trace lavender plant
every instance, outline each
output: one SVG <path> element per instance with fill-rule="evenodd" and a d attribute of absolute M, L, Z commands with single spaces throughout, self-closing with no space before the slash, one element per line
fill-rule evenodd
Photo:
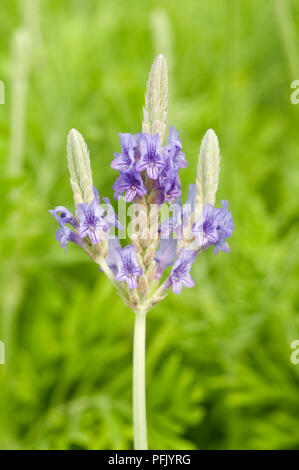
<path fill-rule="evenodd" d="M 213 245 L 215 255 L 220 251 L 230 252 L 226 239 L 232 236 L 234 227 L 231 213 L 228 209 L 228 202 L 223 200 L 221 209 L 214 207 L 219 175 L 220 151 L 217 137 L 213 130 L 208 130 L 201 143 L 197 172 L 196 183 L 190 185 L 188 198 L 184 206 L 180 198 L 182 194 L 179 171 L 188 165 L 183 151 L 179 132 L 171 125 L 164 145 L 164 139 L 167 123 L 167 105 L 168 99 L 167 66 L 163 56 L 159 55 L 154 61 L 149 77 L 143 112 L 142 132 L 137 134 L 120 133 L 121 152 L 115 153 L 111 167 L 120 172 L 113 186 L 115 199 L 130 204 L 127 212 L 135 228 L 128 230 L 129 244 L 122 246 L 120 232 L 115 236 L 116 229 L 123 229 L 108 198 L 103 197 L 103 202 L 94 186 L 88 150 L 85 141 L 79 132 L 74 129 L 70 131 L 67 141 L 67 158 L 75 205 L 74 214 L 61 205 L 50 211 L 60 225 L 55 238 L 67 252 L 69 241 L 77 244 L 100 268 L 113 284 L 118 293 L 135 314 L 133 365 L 133 412 L 135 449 L 147 449 L 146 409 L 145 402 L 145 338 L 146 314 L 167 296 L 170 287 L 175 294 L 180 294 L 183 286 L 191 288 L 196 284 L 190 273 L 191 267 L 198 255 Z"/>

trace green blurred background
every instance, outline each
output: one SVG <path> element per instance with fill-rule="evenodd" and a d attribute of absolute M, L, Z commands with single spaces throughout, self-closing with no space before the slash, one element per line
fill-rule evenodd
<path fill-rule="evenodd" d="M 118 132 L 140 132 L 146 80 L 155 54 L 164 53 L 169 66 L 169 123 L 179 127 L 189 166 L 181 172 L 186 195 L 187 185 L 194 182 L 200 141 L 206 130 L 212 126 L 220 140 L 222 159 L 218 201 L 228 198 L 235 222 L 230 255 L 205 252 L 192 269 L 197 287 L 185 290 L 179 297 L 172 294 L 147 316 L 147 399 L 150 449 L 299 449 L 299 365 L 292 365 L 290 343 L 299 338 L 298 183 L 299 179 L 298 144 L 299 105 L 290 103 L 291 81 L 299 78 L 299 3 L 295 0 L 215 0 L 203 2 L 191 0 L 134 1 L 64 0 L 0 0 L 0 78 L 6 85 L 6 104 L 0 106 L 0 339 L 6 343 L 6 365 L 0 365 L 0 449 L 132 449 L 131 391 L 133 314 L 121 301 L 103 275 L 76 246 L 71 246 L 66 257 L 55 240 L 56 223 L 47 211 L 59 204 L 74 208 L 66 161 L 66 135 L 73 126 L 84 135 L 90 149 L 94 179 L 101 194 L 111 197 L 116 173 L 109 167 L 114 152 L 119 150 Z"/>

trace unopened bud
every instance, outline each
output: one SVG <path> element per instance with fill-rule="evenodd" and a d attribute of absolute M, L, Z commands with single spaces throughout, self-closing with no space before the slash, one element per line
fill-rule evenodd
<path fill-rule="evenodd" d="M 144 266 L 143 259 L 140 253 L 137 253 L 137 261 L 140 267 L 141 267 L 143 272 L 144 272 L 145 268 Z"/>
<path fill-rule="evenodd" d="M 147 279 L 144 275 L 142 276 L 141 276 L 139 280 L 137 289 L 139 293 L 143 295 L 147 292 L 148 288 L 148 283 Z"/>
<path fill-rule="evenodd" d="M 151 244 L 147 249 L 145 254 L 144 257 L 144 261 L 145 265 L 146 265 L 150 264 L 153 260 L 155 255 L 156 248 L 155 244 Z"/>
<path fill-rule="evenodd" d="M 70 173 L 70 178 L 75 204 L 84 203 L 90 204 L 94 198 L 93 189 L 93 182 L 88 149 L 83 137 L 76 129 L 72 129 L 68 134 L 67 143 L 67 152 L 68 166 Z"/>
<path fill-rule="evenodd" d="M 147 85 L 147 91 L 145 97 L 145 105 L 143 109 L 143 113 L 144 117 L 142 125 L 142 129 L 144 133 L 148 133 L 152 135 L 159 133 L 162 142 L 165 133 L 167 121 L 168 90 L 168 82 L 167 65 L 164 56 L 160 54 L 156 58 L 152 66 Z"/>
<path fill-rule="evenodd" d="M 220 150 L 217 136 L 213 130 L 209 129 L 204 136 L 201 143 L 198 166 L 197 168 L 196 189 L 196 205 L 202 207 L 208 203 L 214 205 L 218 185 L 220 158 Z"/>
<path fill-rule="evenodd" d="M 151 282 L 155 277 L 157 269 L 158 264 L 154 261 L 152 261 L 148 268 L 147 273 L 147 277 L 149 282 Z"/>
<path fill-rule="evenodd" d="M 135 290 L 133 290 L 130 296 L 129 303 L 131 308 L 134 308 L 138 303 L 139 299 L 137 294 Z"/>

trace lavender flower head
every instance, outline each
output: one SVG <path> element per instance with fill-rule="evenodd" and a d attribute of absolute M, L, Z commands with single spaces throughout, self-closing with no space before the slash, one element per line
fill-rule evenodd
<path fill-rule="evenodd" d="M 170 203 L 181 196 L 181 185 L 179 175 L 179 169 L 187 167 L 187 162 L 182 151 L 182 145 L 179 137 L 179 133 L 172 125 L 167 140 L 167 145 L 163 148 L 159 132 L 152 135 L 148 133 L 142 133 L 133 135 L 128 133 L 122 134 L 120 132 L 122 150 L 121 154 L 115 152 L 115 157 L 111 164 L 112 168 L 119 170 L 119 175 L 114 184 L 114 198 L 117 199 L 124 194 L 125 202 L 132 202 L 137 200 L 137 198 L 142 198 L 154 188 L 156 196 L 155 202 L 160 206 L 166 202 Z"/>
<path fill-rule="evenodd" d="M 74 129 L 70 131 L 67 141 L 67 156 L 75 207 L 73 213 L 63 206 L 58 206 L 51 212 L 60 226 L 54 237 L 67 252 L 69 242 L 76 244 L 95 262 L 113 285 L 120 297 L 136 313 L 136 343 L 134 340 L 134 377 L 141 377 L 134 389 L 135 449 L 147 449 L 144 402 L 144 362 L 145 314 L 165 298 L 171 289 L 176 294 L 180 294 L 183 287 L 192 288 L 196 284 L 190 273 L 194 262 L 201 253 L 213 245 L 215 255 L 220 251 L 230 252 L 226 239 L 231 237 L 234 230 L 233 219 L 226 200 L 222 200 L 222 208 L 215 208 L 216 193 L 219 179 L 220 157 L 219 143 L 215 132 L 209 129 L 203 137 L 200 149 L 195 184 L 190 184 L 187 205 L 181 203 L 182 189 L 179 172 L 188 165 L 181 141 L 180 131 L 171 126 L 165 144 L 164 139 L 167 126 L 167 106 L 168 100 L 167 67 L 164 57 L 159 55 L 155 60 L 150 73 L 143 111 L 142 131 L 136 134 L 120 133 L 120 152 L 115 153 L 110 166 L 119 173 L 113 185 L 114 199 L 118 200 L 123 197 L 131 212 L 123 214 L 126 221 L 126 215 L 136 214 L 134 203 L 138 202 L 138 212 L 142 208 L 145 215 L 142 230 L 137 229 L 142 222 L 139 218 L 132 233 L 128 231 L 129 244 L 123 248 L 114 230 L 122 228 L 110 200 L 104 197 L 101 205 L 100 197 L 94 186 L 88 149 L 82 135 Z M 171 209 L 165 221 L 160 212 L 165 208 Z M 152 205 L 159 209 L 152 216 Z"/>
<path fill-rule="evenodd" d="M 183 149 L 180 132 L 170 125 L 165 145 L 163 141 L 166 128 L 167 106 L 167 72 L 164 59 L 159 56 L 151 74 L 147 92 L 142 132 L 135 134 L 119 132 L 121 152 L 116 152 L 110 166 L 119 172 L 113 187 L 115 200 L 123 196 L 126 203 L 142 203 L 145 213 L 150 214 L 150 204 L 170 207 L 173 215 L 162 222 L 159 218 L 156 235 L 150 231 L 153 238 L 141 239 L 134 237 L 129 245 L 122 247 L 118 239 L 110 239 L 111 232 L 121 227 L 109 199 L 104 197 L 105 208 L 100 202 L 100 197 L 93 184 L 88 151 L 84 139 L 78 131 L 72 130 L 69 135 L 67 148 L 70 173 L 76 208 L 74 215 L 64 206 L 58 206 L 51 212 L 58 222 L 59 228 L 55 237 L 66 250 L 70 240 L 78 245 L 95 261 L 114 284 L 127 304 L 135 311 L 141 304 L 146 311 L 163 299 L 171 285 L 176 294 L 180 293 L 183 286 L 194 287 L 194 281 L 190 274 L 190 270 L 197 255 L 213 245 L 215 254 L 221 251 L 229 252 L 227 238 L 231 237 L 234 229 L 231 212 L 228 211 L 228 202 L 223 200 L 221 208 L 214 208 L 214 202 L 218 182 L 220 154 L 218 140 L 214 132 L 210 129 L 204 137 L 201 145 L 197 173 L 196 184 L 190 185 L 187 203 L 183 205 L 181 201 L 182 190 L 179 172 L 188 165 Z M 203 207 L 201 216 L 196 218 L 198 207 Z M 137 294 L 132 295 L 131 290 L 136 290 Z"/>

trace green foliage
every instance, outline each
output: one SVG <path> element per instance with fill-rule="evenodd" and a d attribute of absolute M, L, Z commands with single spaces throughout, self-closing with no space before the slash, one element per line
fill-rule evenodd
<path fill-rule="evenodd" d="M 98 268 L 73 245 L 66 257 L 54 238 L 56 223 L 47 210 L 59 204 L 73 207 L 66 157 L 66 136 L 73 126 L 83 133 L 90 151 L 94 181 L 101 194 L 110 197 L 116 173 L 109 167 L 113 154 L 119 147 L 118 132 L 140 132 L 147 76 L 155 54 L 163 53 L 169 65 L 169 122 L 182 130 L 182 139 L 189 165 L 182 177 L 187 192 L 187 184 L 195 182 L 199 144 L 208 127 L 214 129 L 219 139 L 222 158 L 217 202 L 224 198 L 229 201 L 236 227 L 231 243 L 231 255 L 203 253 L 192 270 L 197 286 L 176 297 L 173 293 L 147 316 L 147 399 L 150 448 L 163 449 L 221 448 L 260 449 L 299 448 L 298 400 L 299 366 L 290 363 L 290 342 L 299 338 L 298 249 L 298 107 L 290 103 L 290 81 L 299 78 L 298 53 L 299 4 L 294 0 L 287 2 L 272 1 L 244 0 L 197 2 L 190 0 L 124 2 L 120 0 L 102 1 L 2 1 L 0 21 L 0 79 L 6 83 L 6 104 L 0 106 L 0 338 L 6 345 L 6 365 L 0 365 L 0 448 L 71 449 L 132 449 L 131 391 L 133 318 Z M 23 27 L 31 38 L 31 58 L 24 78 L 27 82 L 26 113 L 13 112 L 11 43 L 14 33 Z M 19 148 L 16 166 L 10 132 L 14 125 L 14 140 L 24 125 L 26 142 Z"/>

